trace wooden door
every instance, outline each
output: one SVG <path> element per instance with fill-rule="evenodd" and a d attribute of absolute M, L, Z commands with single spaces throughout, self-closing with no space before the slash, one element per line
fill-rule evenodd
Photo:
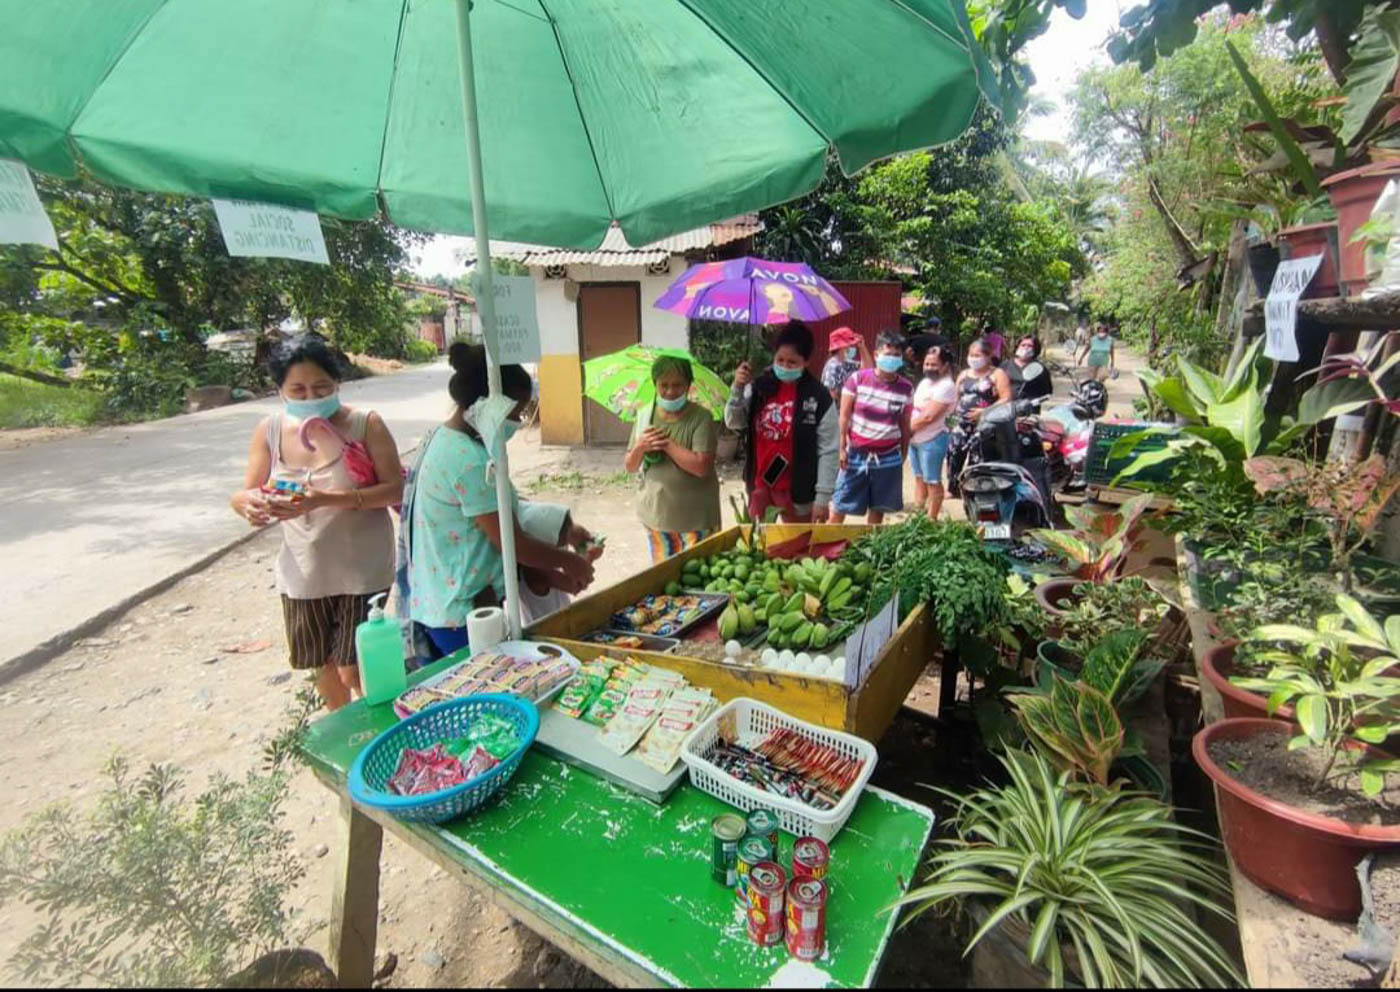
<path fill-rule="evenodd" d="M 621 350 L 640 341 L 641 314 L 640 283 L 615 283 L 585 284 L 580 286 L 577 304 L 580 339 L 580 355 L 582 361 Z M 624 422 L 611 412 L 592 400 L 583 398 L 585 444 L 625 444 L 630 437 L 632 424 Z"/>

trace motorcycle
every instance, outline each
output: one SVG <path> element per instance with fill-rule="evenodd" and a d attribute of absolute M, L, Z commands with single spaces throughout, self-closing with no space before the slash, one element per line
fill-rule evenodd
<path fill-rule="evenodd" d="M 959 445 L 965 452 L 965 460 L 957 478 L 957 487 L 963 501 L 966 518 L 977 526 L 985 540 L 1011 542 L 1017 535 L 1017 525 L 1053 527 L 1045 469 L 1046 460 L 1042 451 L 1031 442 L 1031 435 L 1018 429 L 1019 422 L 1033 411 L 1041 400 L 1000 402 L 984 409 L 975 422 L 964 420 L 954 430 L 960 432 Z"/>
<path fill-rule="evenodd" d="M 1050 492 L 1080 492 L 1086 487 L 1085 472 L 1092 443 L 1095 421 L 1105 415 L 1107 404 L 1107 391 L 1101 382 L 1090 379 L 1076 380 L 1069 401 L 1026 417 L 1018 423 L 1018 432 L 1024 432 L 1030 443 L 1044 452 Z"/>

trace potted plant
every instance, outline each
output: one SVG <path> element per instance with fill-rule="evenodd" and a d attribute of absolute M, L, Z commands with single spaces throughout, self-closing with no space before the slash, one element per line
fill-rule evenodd
<path fill-rule="evenodd" d="M 1053 615 L 1065 615 L 1068 605 L 1078 594 L 1076 590 L 1080 582 L 1103 584 L 1113 581 L 1121 575 L 1129 555 L 1143 546 L 1141 519 L 1153 498 L 1152 493 L 1142 493 L 1127 500 L 1115 511 L 1096 513 L 1079 506 L 1066 507 L 1066 517 L 1075 528 L 1073 532 L 1045 529 L 1033 530 L 1032 536 L 1064 557 L 1070 564 L 1070 577 L 1050 579 L 1037 586 L 1036 595 L 1043 609 Z"/>
<path fill-rule="evenodd" d="M 1202 672 L 1221 697 L 1224 717 L 1274 718 L 1292 722 L 1293 707 L 1281 704 L 1270 713 L 1265 696 L 1244 688 L 1234 681 L 1235 677 L 1264 677 L 1273 665 L 1262 655 L 1277 646 L 1251 635 L 1259 628 L 1286 619 L 1302 624 L 1311 624 L 1335 607 L 1335 597 L 1310 576 L 1298 572 L 1279 582 L 1266 582 L 1253 577 L 1240 585 L 1231 603 L 1216 616 L 1218 632 L 1225 639 L 1206 652 L 1201 659 Z"/>
<path fill-rule="evenodd" d="M 1073 659 L 1082 659 L 1090 648 L 1107 635 L 1125 628 L 1135 628 L 1149 633 L 1155 632 L 1167 612 L 1168 605 L 1141 576 L 1127 576 L 1110 583 L 1100 584 L 1085 582 L 1074 584 L 1067 608 L 1059 612 L 1046 624 L 1047 634 L 1053 627 L 1054 641 L 1044 643 L 1055 643 L 1064 655 Z M 1072 670 L 1078 670 L 1078 661 L 1070 663 Z"/>
<path fill-rule="evenodd" d="M 1295 646 L 1268 652 L 1274 666 L 1264 678 L 1238 680 L 1242 687 L 1266 695 L 1268 711 L 1292 704 L 1297 725 L 1266 719 L 1232 718 L 1210 725 L 1197 734 L 1192 745 L 1196 761 L 1217 786 L 1217 801 L 1223 840 L 1240 870 L 1259 885 L 1318 915 L 1354 921 L 1362 906 L 1354 867 L 1368 850 L 1400 846 L 1400 810 L 1393 804 L 1400 796 L 1387 795 L 1386 775 L 1400 768 L 1400 762 L 1374 747 L 1399 728 L 1400 679 L 1384 674 L 1400 662 L 1400 616 L 1378 624 L 1355 599 L 1339 594 L 1336 601 L 1340 613 L 1321 616 L 1313 628 L 1282 624 L 1266 625 L 1253 632 L 1256 638 Z"/>
<path fill-rule="evenodd" d="M 1244 981 L 1228 955 L 1196 924 L 1195 911 L 1231 918 L 1220 902 L 1229 895 L 1223 872 L 1210 856 L 1209 839 L 1176 823 L 1168 807 L 1149 797 L 1074 781 L 1069 771 L 1057 772 L 1041 754 L 1012 750 L 999 758 L 1010 776 L 1006 785 L 989 785 L 965 797 L 944 792 L 957 806 L 950 821 L 954 836 L 942 844 L 925 884 L 909 892 L 898 904 L 915 907 L 906 920 L 927 909 L 953 903 L 968 911 L 979 924 L 968 945 L 980 955 L 999 945 L 1015 955 L 1025 985 L 1109 987 L 1239 985 Z"/>

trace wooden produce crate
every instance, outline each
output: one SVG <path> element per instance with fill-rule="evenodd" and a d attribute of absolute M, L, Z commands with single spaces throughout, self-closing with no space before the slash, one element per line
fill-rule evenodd
<path fill-rule="evenodd" d="M 907 617 L 873 663 L 863 684 L 853 690 L 831 680 L 721 664 L 684 655 L 685 642 L 671 654 L 617 648 L 580 640 L 585 635 L 605 625 L 613 613 L 652 593 L 661 593 L 668 582 L 679 581 L 685 561 L 731 549 L 750 528 L 735 526 L 720 532 L 695 547 L 585 597 L 528 628 L 526 637 L 556 641 L 584 660 L 602 655 L 618 657 L 631 656 L 683 674 L 691 683 L 710 689 L 721 702 L 743 696 L 769 703 L 798 718 L 875 741 L 886 731 L 927 663 L 942 656 L 935 626 L 926 607 L 920 605 Z M 809 531 L 815 544 L 858 537 L 869 529 L 866 525 L 803 524 L 763 525 L 763 540 L 772 547 Z"/>

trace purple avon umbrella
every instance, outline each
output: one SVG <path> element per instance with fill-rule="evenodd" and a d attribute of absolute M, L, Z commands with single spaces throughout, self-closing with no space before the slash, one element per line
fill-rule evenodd
<path fill-rule="evenodd" d="M 693 265 L 663 293 L 653 306 L 696 320 L 711 320 L 754 325 L 784 323 L 790 320 L 818 321 L 850 309 L 850 305 L 838 291 L 804 264 L 744 258 Z"/>

